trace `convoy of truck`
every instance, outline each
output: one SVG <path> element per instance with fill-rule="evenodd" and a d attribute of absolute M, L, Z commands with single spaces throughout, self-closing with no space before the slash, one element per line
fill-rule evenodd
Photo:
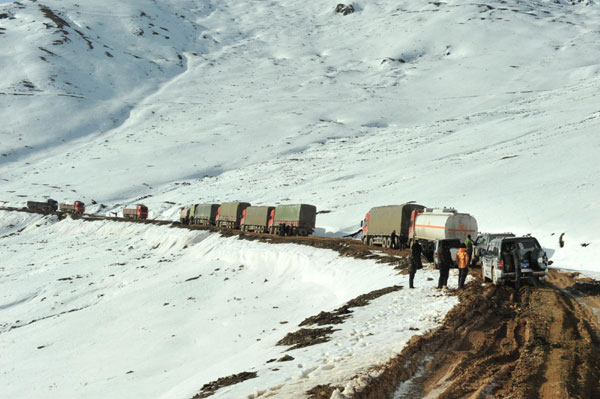
<path fill-rule="evenodd" d="M 308 236 L 314 232 L 317 211 L 315 205 L 303 204 L 289 204 L 274 206 L 253 206 L 246 202 L 228 202 L 220 204 L 196 204 L 180 209 L 180 224 L 201 225 L 207 226 L 211 225 L 224 228 L 241 229 L 242 231 L 283 235 L 291 235 Z"/>
<path fill-rule="evenodd" d="M 546 279 L 548 258 L 534 237 L 514 237 L 513 233 L 479 234 L 476 218 L 467 213 L 461 213 L 452 208 L 430 208 L 411 202 L 403 204 L 372 207 L 361 222 L 362 242 L 366 245 L 377 245 L 386 248 L 406 248 L 418 241 L 422 247 L 422 253 L 428 260 L 438 264 L 439 251 L 449 249 L 453 258 L 459 246 L 470 236 L 475 240 L 473 263 L 481 262 L 484 277 L 497 284 L 528 278 L 537 281 Z M 223 202 L 225 203 L 195 204 L 182 208 L 179 215 L 179 222 L 184 225 L 213 226 L 250 232 L 283 235 L 308 236 L 314 232 L 317 212 L 316 206 L 307 204 L 285 204 L 274 206 L 253 206 L 247 202 Z M 51 198 L 44 202 L 28 201 L 27 208 L 30 212 L 65 214 L 78 217 L 85 213 L 85 204 L 81 201 L 60 204 Z M 149 213 L 148 207 L 138 203 L 135 207 L 122 209 L 123 218 L 134 220 L 147 220 Z"/>

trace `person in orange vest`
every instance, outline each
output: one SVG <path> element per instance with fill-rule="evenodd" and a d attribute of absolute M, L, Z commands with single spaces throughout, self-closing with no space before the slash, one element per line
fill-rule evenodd
<path fill-rule="evenodd" d="M 459 269 L 459 273 L 458 288 L 463 288 L 468 272 L 469 255 L 465 244 L 461 244 L 456 257 L 456 262 Z"/>

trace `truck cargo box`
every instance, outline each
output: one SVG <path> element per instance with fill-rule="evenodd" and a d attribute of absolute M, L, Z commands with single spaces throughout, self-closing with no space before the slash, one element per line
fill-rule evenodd
<path fill-rule="evenodd" d="M 412 210 L 418 210 L 425 209 L 423 205 L 411 204 L 390 205 L 386 206 L 375 207 L 370 210 L 368 214 L 368 229 L 367 231 L 369 236 L 387 236 L 391 235 L 392 231 L 396 231 L 396 234 L 401 237 L 408 237 Z"/>
<path fill-rule="evenodd" d="M 218 211 L 220 204 L 193 204 L 190 209 L 191 224 L 208 225 L 214 225 L 217 217 Z"/>
<path fill-rule="evenodd" d="M 241 221 L 241 229 L 244 231 L 267 232 L 269 221 L 271 217 L 272 211 L 276 208 L 272 206 L 250 206 L 243 211 L 243 217 Z"/>
<path fill-rule="evenodd" d="M 123 217 L 127 219 L 147 219 L 148 215 L 148 209 L 145 205 L 141 204 L 137 204 L 134 208 L 124 208 L 123 211 Z"/>
<path fill-rule="evenodd" d="M 70 214 L 83 214 L 85 211 L 85 204 L 80 201 L 76 201 L 72 204 L 64 203 L 59 204 L 59 210 L 62 212 Z"/>
<path fill-rule="evenodd" d="M 314 230 L 316 219 L 316 208 L 314 205 L 306 204 L 293 204 L 289 205 L 278 205 L 275 209 L 271 231 L 274 233 L 281 233 L 281 226 L 291 227 L 289 234 L 296 235 L 306 235 L 311 234 Z"/>
<path fill-rule="evenodd" d="M 37 212 L 48 213 L 55 212 L 58 208 L 58 202 L 52 199 L 48 199 L 46 202 L 28 201 L 27 202 L 27 208 L 33 211 Z"/>
<path fill-rule="evenodd" d="M 229 202 L 225 203 L 222 203 L 220 207 L 216 222 L 217 226 L 221 226 L 233 228 L 239 228 L 240 222 L 243 215 L 243 211 L 250 206 L 250 203 L 242 202 Z"/>

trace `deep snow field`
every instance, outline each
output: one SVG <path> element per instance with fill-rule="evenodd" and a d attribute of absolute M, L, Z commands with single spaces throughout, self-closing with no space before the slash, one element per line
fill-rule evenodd
<path fill-rule="evenodd" d="M 334 13 L 337 2 L 200 0 L 139 0 L 123 2 L 53 0 L 0 3 L 0 206 L 23 206 L 28 199 L 83 200 L 91 213 L 118 214 L 124 206 L 142 202 L 150 208 L 151 218 L 177 220 L 179 207 L 193 203 L 245 200 L 254 204 L 311 203 L 319 209 L 316 234 L 338 236 L 356 231 L 365 213 L 374 206 L 415 201 L 431 207 L 451 206 L 476 216 L 481 231 L 533 234 L 547 250 L 555 268 L 599 273 L 600 174 L 600 56 L 599 5 L 594 1 L 534 1 L 502 0 L 481 3 L 377 0 L 353 3 L 357 12 L 346 16 Z M 157 397 L 189 399 L 208 381 L 241 371 L 258 370 L 259 377 L 217 392 L 214 397 L 291 397 L 322 382 L 352 386 L 351 379 L 400 351 L 409 336 L 434 327 L 456 300 L 430 289 L 435 273 L 422 271 L 415 296 L 403 288 L 355 311 L 328 343 L 290 352 L 295 361 L 264 363 L 282 356 L 286 348 L 273 345 L 306 317 L 335 308 L 358 295 L 407 281 L 389 266 L 338 257 L 335 253 L 306 247 L 270 245 L 163 227 L 106 222 L 80 222 L 0 212 L 0 397 Z"/>
<path fill-rule="evenodd" d="M 0 397 L 21 398 L 192 398 L 204 384 L 239 372 L 258 372 L 258 377 L 217 391 L 215 398 L 247 398 L 268 393 L 283 398 L 296 398 L 316 385 L 344 386 L 346 395 L 370 373 L 369 368 L 383 363 L 400 351 L 411 336 L 434 328 L 457 300 L 433 289 L 435 271 L 424 271 L 416 277 L 416 290 L 401 289 L 376 299 L 366 308 L 353 308 L 353 315 L 343 324 L 335 325 L 331 341 L 285 352 L 290 347 L 274 345 L 288 333 L 299 329 L 298 324 L 307 317 L 337 308 L 359 295 L 395 285 L 408 286 L 407 275 L 400 275 L 389 265 L 340 257 L 332 251 L 291 244 L 277 245 L 226 238 L 208 232 L 105 221 L 87 222 L 0 211 L 0 248 L 5 258 L 0 268 L 0 346 L 2 355 Z M 266 362 L 287 355 L 294 357 L 290 362 Z M 457 276 L 452 275 L 449 287 L 456 287 Z"/>

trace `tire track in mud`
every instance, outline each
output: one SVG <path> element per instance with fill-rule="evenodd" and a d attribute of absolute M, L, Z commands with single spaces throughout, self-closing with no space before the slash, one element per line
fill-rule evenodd
<path fill-rule="evenodd" d="M 578 284 L 575 279 L 553 270 L 547 283 L 537 288 L 529 286 L 522 287 L 518 293 L 511 287 L 498 287 L 488 284 L 483 285 L 479 277 L 464 290 L 458 292 L 460 303 L 448 313 L 442 326 L 429 334 L 413 338 L 399 356 L 380 368 L 380 375 L 372 380 L 362 391 L 354 394 L 353 399 L 395 398 L 481 399 L 504 398 L 537 399 L 574 398 L 587 399 L 600 398 L 600 340 L 598 320 L 594 312 L 568 291 Z M 598 299 L 600 289 L 596 289 L 589 295 Z M 560 281 L 561 287 L 554 284 Z"/>

